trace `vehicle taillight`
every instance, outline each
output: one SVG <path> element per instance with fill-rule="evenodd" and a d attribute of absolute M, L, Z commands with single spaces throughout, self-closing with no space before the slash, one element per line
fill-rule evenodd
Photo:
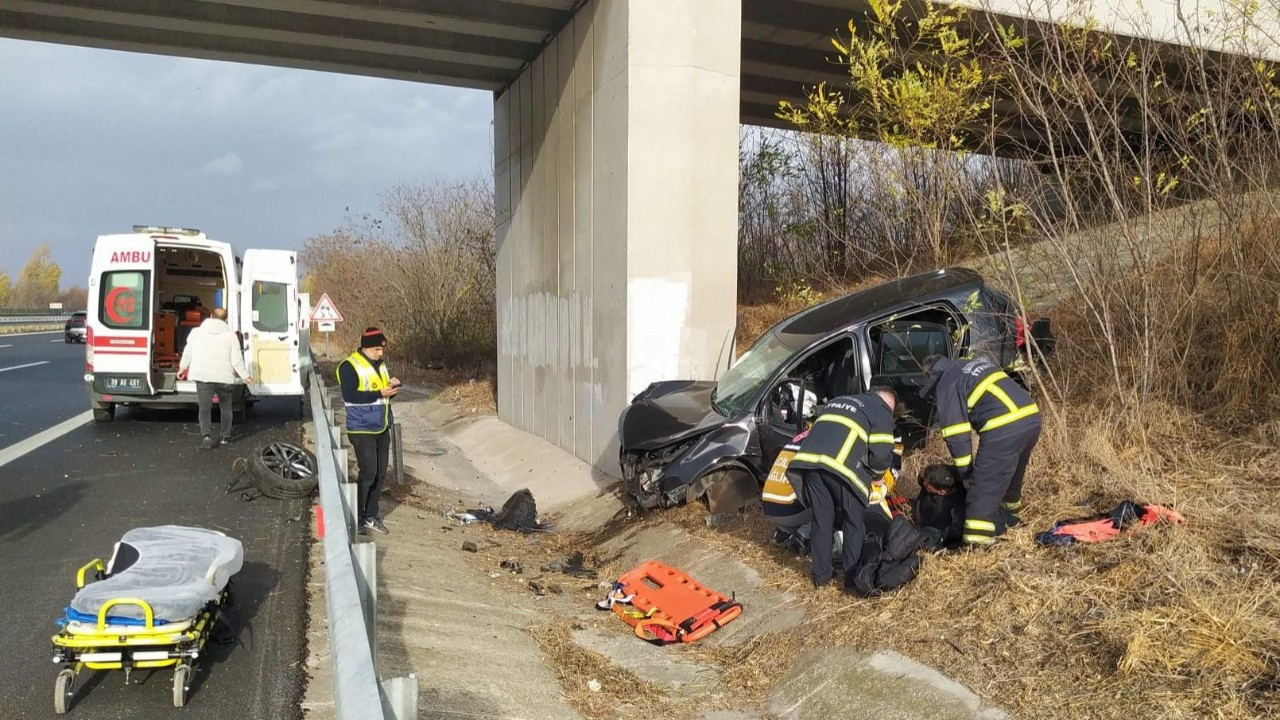
<path fill-rule="evenodd" d="M 93 330 L 91 326 L 86 326 L 85 345 L 86 345 L 85 360 L 85 373 L 92 373 L 94 369 L 93 365 L 94 361 L 93 336 Z"/>

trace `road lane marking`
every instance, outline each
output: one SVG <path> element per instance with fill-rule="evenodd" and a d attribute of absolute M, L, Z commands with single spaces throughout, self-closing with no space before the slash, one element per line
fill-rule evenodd
<path fill-rule="evenodd" d="M 69 433 L 92 420 L 93 414 L 91 410 L 66 420 L 31 437 L 0 450 L 0 468 L 5 465 Z"/>
<path fill-rule="evenodd" d="M 52 361 L 41 361 L 32 363 L 4 368 L 0 368 L 0 373 L 21 369 L 38 366 L 50 363 Z"/>
<path fill-rule="evenodd" d="M 0 348 L 4 348 L 13 347 L 13 345 L 11 344 L 2 344 L 4 345 L 0 345 Z"/>
<path fill-rule="evenodd" d="M 62 333 L 65 331 L 36 331 L 34 332 L 8 333 L 0 333 L 0 337 L 8 338 L 38 335 L 45 335 Z"/>
<path fill-rule="evenodd" d="M 50 340 L 47 342 L 51 343 L 55 343 L 64 342 L 65 344 L 65 340 Z"/>

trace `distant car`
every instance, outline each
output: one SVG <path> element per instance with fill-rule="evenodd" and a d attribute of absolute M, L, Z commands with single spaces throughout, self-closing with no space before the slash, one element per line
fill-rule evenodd
<path fill-rule="evenodd" d="M 86 327 L 87 311 L 77 311 L 72 314 L 70 318 L 66 321 L 64 328 L 64 337 L 67 344 L 75 342 L 84 343 L 86 336 Z"/>
<path fill-rule="evenodd" d="M 666 507 L 706 497 L 713 514 L 759 497 L 759 488 L 780 450 L 834 397 L 863 392 L 878 384 L 895 388 L 905 411 L 895 431 L 908 451 L 922 444 L 933 411 L 932 402 L 921 397 L 924 359 L 932 355 L 987 358 L 1019 378 L 1030 356 L 1027 329 L 1010 298 L 988 286 L 980 275 L 966 268 L 952 268 L 896 280 L 825 302 L 785 319 L 767 332 L 715 382 L 674 380 L 652 384 L 633 399 L 619 418 L 620 461 L 627 498 L 641 508 Z M 1053 346 L 1048 318 L 1035 321 L 1029 331 L 1043 355 Z"/>

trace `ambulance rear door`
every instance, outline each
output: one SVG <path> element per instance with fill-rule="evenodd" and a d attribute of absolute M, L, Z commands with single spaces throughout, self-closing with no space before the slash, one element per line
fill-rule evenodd
<path fill-rule="evenodd" d="M 244 339 L 245 359 L 254 382 L 250 387 L 251 392 L 258 396 L 303 395 L 300 361 L 300 334 L 301 320 L 299 316 L 297 261 L 295 252 L 269 249 L 249 249 L 244 252 L 240 288 L 240 330 Z"/>
<path fill-rule="evenodd" d="M 99 237 L 95 247 L 89 284 L 90 306 L 86 324 L 86 372 L 92 374 L 93 393 L 128 402 L 115 396 L 153 395 L 155 391 L 151 376 L 152 358 L 151 336 L 155 286 L 155 240 L 144 234 L 125 234 Z"/>

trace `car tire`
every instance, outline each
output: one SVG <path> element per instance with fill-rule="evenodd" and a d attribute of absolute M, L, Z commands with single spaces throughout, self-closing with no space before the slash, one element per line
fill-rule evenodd
<path fill-rule="evenodd" d="M 66 344 L 72 344 L 73 342 L 73 338 L 69 335 L 65 335 L 64 338 Z"/>
<path fill-rule="evenodd" d="M 249 458 L 248 468 L 256 486 L 264 495 L 278 499 L 293 499 L 309 497 L 317 487 L 318 473 L 315 455 L 302 447 L 289 443 L 277 442 L 269 444 Z"/>
<path fill-rule="evenodd" d="M 702 499 L 706 504 L 710 513 L 716 515 L 740 511 L 760 501 L 760 484 L 750 472 L 738 467 L 729 467 L 709 472 L 687 487 L 686 502 Z"/>
<path fill-rule="evenodd" d="M 103 408 L 93 407 L 93 418 L 96 423 L 102 423 L 111 422 L 114 418 L 115 404 L 106 404 Z"/>

